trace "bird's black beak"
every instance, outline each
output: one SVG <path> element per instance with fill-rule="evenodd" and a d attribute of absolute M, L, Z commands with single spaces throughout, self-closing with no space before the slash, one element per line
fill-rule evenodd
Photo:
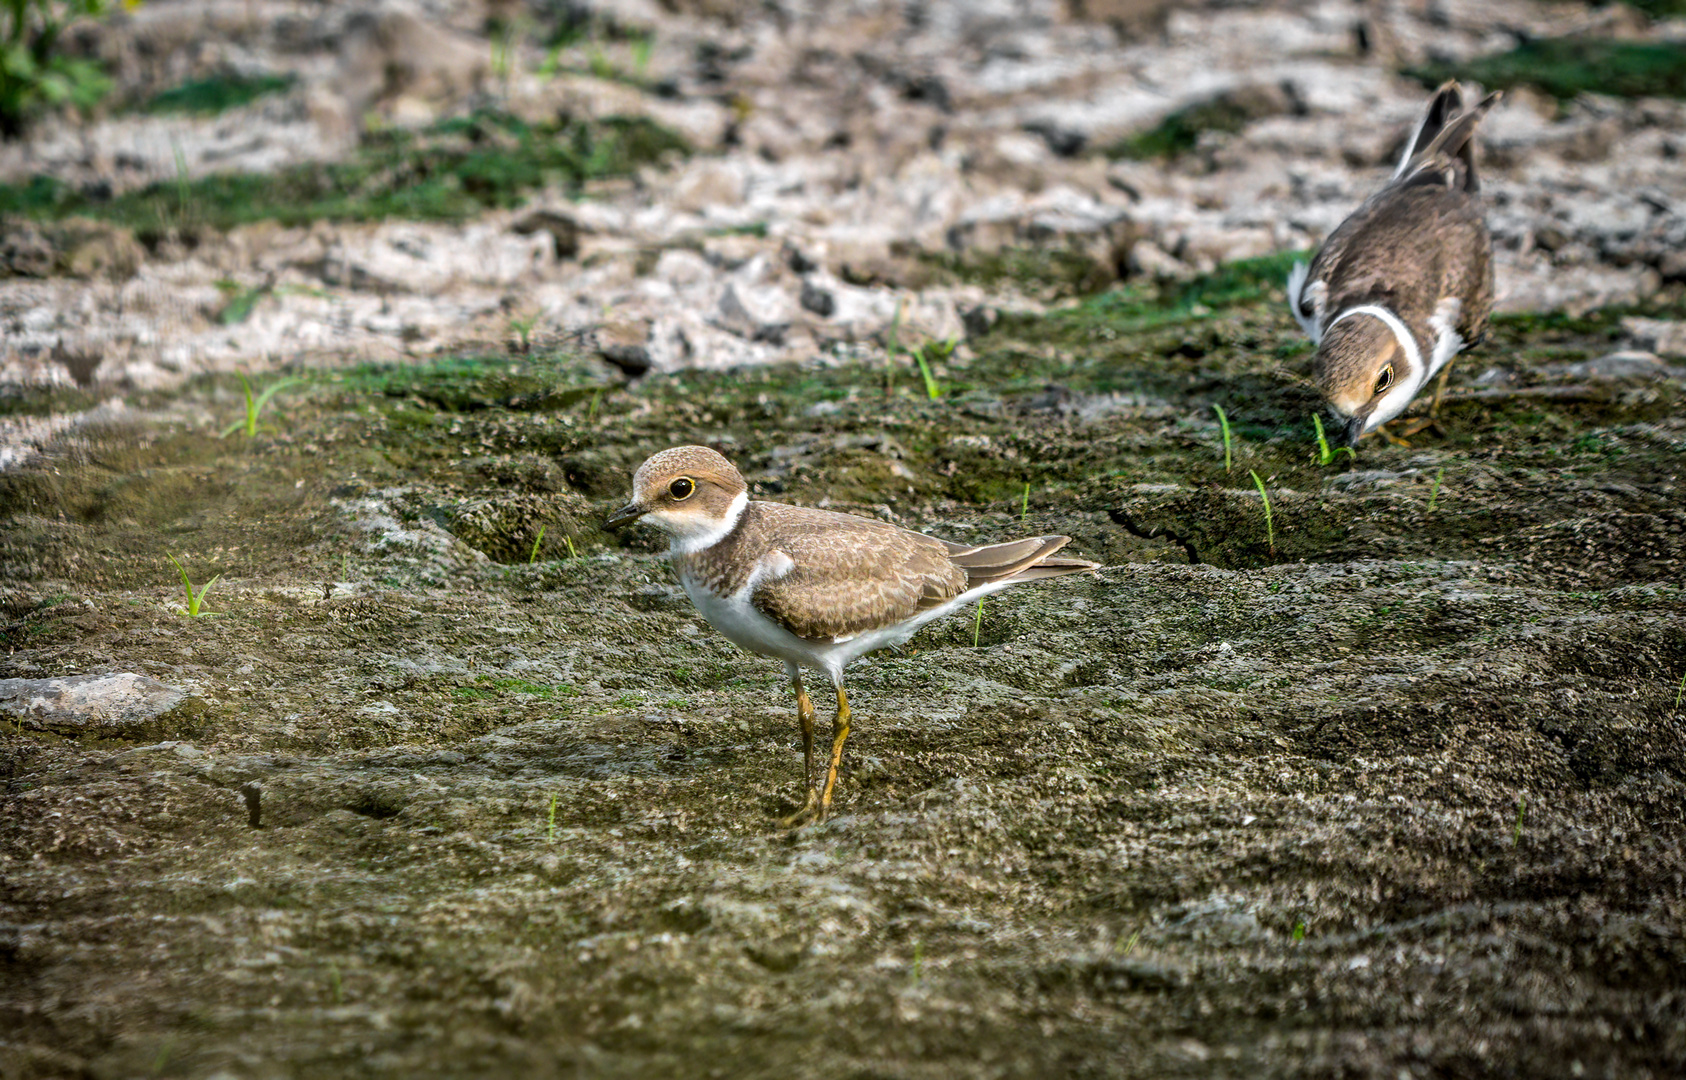
<path fill-rule="evenodd" d="M 645 510 L 635 503 L 631 503 L 613 512 L 606 520 L 604 524 L 606 529 L 617 529 L 631 524 L 644 515 Z"/>
<path fill-rule="evenodd" d="M 1355 448 L 1365 432 L 1367 417 L 1361 415 L 1353 417 L 1346 423 L 1341 436 L 1345 446 L 1349 448 Z"/>

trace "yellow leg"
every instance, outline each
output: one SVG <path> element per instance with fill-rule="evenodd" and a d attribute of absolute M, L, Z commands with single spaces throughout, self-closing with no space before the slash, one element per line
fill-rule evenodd
<path fill-rule="evenodd" d="M 813 748 L 816 720 L 814 707 L 802 683 L 799 672 L 792 671 L 792 682 L 797 696 L 798 716 L 802 729 L 804 749 L 804 780 L 806 791 L 805 805 L 798 811 L 782 820 L 783 826 L 789 828 L 798 827 L 811 821 L 820 811 L 820 799 L 815 780 Z"/>
<path fill-rule="evenodd" d="M 819 820 L 824 821 L 829 811 L 836 782 L 845 742 L 850 732 L 850 711 L 846 693 L 842 685 L 836 687 L 837 703 L 837 713 L 831 757 L 826 780 L 820 800 Z"/>
<path fill-rule="evenodd" d="M 1438 412 L 1448 384 L 1453 361 L 1449 360 L 1443 367 L 1426 417 L 1420 418 L 1406 426 L 1403 435 L 1412 436 L 1428 430 L 1432 430 L 1445 438 L 1445 433 L 1438 423 Z"/>
<path fill-rule="evenodd" d="M 1375 433 L 1392 445 L 1401 448 L 1406 449 L 1410 449 L 1410 443 L 1406 441 L 1389 430 L 1386 423 L 1375 428 Z"/>
<path fill-rule="evenodd" d="M 1455 357 L 1449 359 L 1443 367 L 1437 385 L 1430 407 L 1429 415 L 1431 422 L 1437 418 L 1442 398 L 1449 383 L 1449 378 Z"/>

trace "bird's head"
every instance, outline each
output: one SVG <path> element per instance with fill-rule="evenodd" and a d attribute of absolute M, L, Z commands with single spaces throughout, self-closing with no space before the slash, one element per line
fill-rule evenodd
<path fill-rule="evenodd" d="M 631 501 L 608 517 L 605 527 L 618 528 L 643 519 L 669 535 L 676 550 L 698 551 L 731 531 L 747 502 L 747 486 L 737 468 L 718 452 L 702 446 L 683 446 L 662 451 L 648 458 L 633 475 Z"/>
<path fill-rule="evenodd" d="M 1384 318 L 1365 313 L 1357 313 L 1334 321 L 1325 332 L 1313 364 L 1313 378 L 1336 419 L 1345 445 L 1355 446 L 1360 437 L 1402 413 L 1424 381 L 1423 363 L 1415 346 L 1402 339 L 1401 333 Z"/>

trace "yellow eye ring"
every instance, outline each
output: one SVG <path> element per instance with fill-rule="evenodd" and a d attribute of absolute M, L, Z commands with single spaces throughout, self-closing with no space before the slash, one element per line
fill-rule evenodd
<path fill-rule="evenodd" d="M 1392 386 L 1394 381 L 1394 367 L 1390 364 L 1382 369 L 1377 378 L 1374 390 L 1375 395 L 1381 395 Z"/>
<path fill-rule="evenodd" d="M 694 494 L 696 487 L 693 481 L 686 477 L 679 477 L 670 482 L 668 489 L 670 496 L 676 501 L 682 501 L 689 498 Z"/>

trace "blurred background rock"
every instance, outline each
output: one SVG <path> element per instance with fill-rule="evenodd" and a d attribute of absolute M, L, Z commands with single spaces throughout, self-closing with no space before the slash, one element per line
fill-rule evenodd
<path fill-rule="evenodd" d="M 1651 299 L 1685 281 L 1686 6 L 1535 2 L 1165 3 L 1154 0 L 810 1 L 678 0 L 321 3 L 154 0 L 66 21 L 53 54 L 103 76 L 77 98 L 36 101 L 0 145 L 0 382 L 115 388 L 165 386 L 202 371 L 389 358 L 508 338 L 514 321 L 525 343 L 583 342 L 626 372 L 833 356 L 883 344 L 899 309 L 901 342 L 962 337 L 1003 310 L 1037 309 L 1132 278 L 1181 279 L 1227 262 L 1311 247 L 1384 177 L 1430 86 L 1451 75 L 1509 91 L 1483 131 L 1486 188 L 1498 249 L 1501 311 L 1578 311 Z"/>

